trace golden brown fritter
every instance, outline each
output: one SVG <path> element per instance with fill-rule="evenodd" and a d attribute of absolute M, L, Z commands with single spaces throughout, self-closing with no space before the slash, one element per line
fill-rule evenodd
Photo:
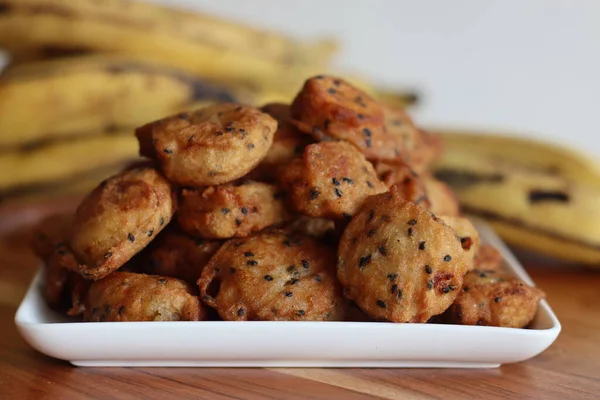
<path fill-rule="evenodd" d="M 86 296 L 89 285 L 81 276 L 73 271 L 77 269 L 78 263 L 69 247 L 64 242 L 57 245 L 51 254 L 45 260 L 45 270 L 44 283 L 42 287 L 43 296 L 50 307 L 58 311 L 65 312 L 71 316 L 77 316 L 82 314 L 84 310 L 84 300 Z"/>
<path fill-rule="evenodd" d="M 303 157 L 295 159 L 282 170 L 278 178 L 281 185 L 286 190 L 287 196 L 296 211 L 309 216 L 337 219 L 350 218 L 357 210 L 367 196 L 385 191 L 386 187 L 378 178 L 373 167 L 355 147 L 343 141 L 313 143 L 305 147 Z"/>
<path fill-rule="evenodd" d="M 502 255 L 496 248 L 488 244 L 481 244 L 475 254 L 474 263 L 474 267 L 481 270 L 491 270 L 498 271 L 501 267 Z"/>
<path fill-rule="evenodd" d="M 216 309 L 223 320 L 302 320 L 321 321 L 342 320 L 345 304 L 340 287 L 335 276 L 335 252 L 310 238 L 291 234 L 278 230 L 264 231 L 242 239 L 230 240 L 223 245 L 205 268 L 198 283 L 203 301 L 210 306 Z"/>
<path fill-rule="evenodd" d="M 42 259 L 46 259 L 51 256 L 58 245 L 66 243 L 70 237 L 73 218 L 73 214 L 55 214 L 47 217 L 40 221 L 32 230 L 32 247 L 35 254 Z"/>
<path fill-rule="evenodd" d="M 527 326 L 533 319 L 537 310 L 539 300 L 546 296 L 540 289 L 528 285 L 518 278 L 495 271 L 474 269 L 465 276 L 462 290 L 452 306 L 447 312 L 451 323 L 466 325 L 481 325 L 520 328 Z"/>
<path fill-rule="evenodd" d="M 441 141 L 437 136 L 420 130 L 405 111 L 399 108 L 395 108 L 387 105 L 383 110 L 385 124 L 385 128 L 388 134 L 400 142 L 399 148 L 399 159 L 409 164 L 416 172 L 421 173 L 425 171 L 435 158 L 440 156 L 442 151 L 442 146 Z"/>
<path fill-rule="evenodd" d="M 165 174 L 171 181 L 186 186 L 201 186 L 222 184 L 232 181 L 245 175 L 258 165 L 265 156 L 271 146 L 278 123 L 269 115 L 251 107 L 230 103 L 221 103 L 188 113 L 183 113 L 150 123 L 137 129 L 136 135 L 140 143 L 140 155 L 155 159 L 160 163 Z"/>
<path fill-rule="evenodd" d="M 347 141 L 358 148 L 369 160 L 396 160 L 400 155 L 401 138 L 397 135 L 388 134 L 384 122 L 383 106 L 365 93 L 341 79 L 330 76 L 317 76 L 307 80 L 291 105 L 291 114 L 295 125 L 303 132 L 312 135 L 316 140 L 335 139 Z"/>
<path fill-rule="evenodd" d="M 87 279 L 97 280 L 103 278 L 123 265 L 148 244 L 169 222 L 175 210 L 175 203 L 170 184 L 161 173 L 151 168 L 135 168 L 116 175 L 103 182 L 89 195 L 82 201 L 77 210 L 74 223 L 71 244 L 72 249 L 81 263 L 77 270 Z"/>
<path fill-rule="evenodd" d="M 103 279 L 92 283 L 87 296 L 84 316 L 84 320 L 93 322 L 124 321 L 197 321 L 203 319 L 205 314 L 197 296 L 193 294 L 192 287 L 178 279 L 154 275 L 149 275 L 124 272 L 114 272 Z"/>
<path fill-rule="evenodd" d="M 312 142 L 310 137 L 300 132 L 291 122 L 289 105 L 278 103 L 271 103 L 262 107 L 262 111 L 270 115 L 277 120 L 278 126 L 274 136 L 273 143 L 264 159 L 262 161 L 258 168 L 286 164 L 296 157 L 300 156 L 303 152 L 304 147 Z"/>
<path fill-rule="evenodd" d="M 193 285 L 199 278 L 202 270 L 221 245 L 221 241 L 193 238 L 182 232 L 172 229 L 167 229 L 160 234 L 152 244 L 147 254 L 147 273 L 154 275 L 159 275 L 172 277 L 184 280 Z"/>
<path fill-rule="evenodd" d="M 406 202 L 394 185 L 389 192 L 369 197 L 344 231 L 339 245 L 338 276 L 347 298 L 353 301 L 373 319 L 397 322 L 426 322 L 430 317 L 442 313 L 451 305 L 461 288 L 464 275 L 472 265 L 472 255 L 461 247 L 461 242 L 453 230 L 427 211 L 411 202 Z"/>
<path fill-rule="evenodd" d="M 244 181 L 235 183 L 196 189 L 182 189 L 177 217 L 179 224 L 184 231 L 193 236 L 211 239 L 220 239 L 245 236 L 269 226 L 281 223 L 290 217 L 285 205 L 282 191 L 275 185 L 260 182 L 248 181 Z"/>
<path fill-rule="evenodd" d="M 460 216 L 460 208 L 458 199 L 451 189 L 444 183 L 434 178 L 427 175 L 424 175 L 422 180 L 425 188 L 430 205 L 430 211 L 437 215 L 454 216 Z"/>

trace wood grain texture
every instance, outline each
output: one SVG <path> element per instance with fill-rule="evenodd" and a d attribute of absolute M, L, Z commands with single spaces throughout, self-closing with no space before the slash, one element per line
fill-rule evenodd
<path fill-rule="evenodd" d="M 395 399 L 454 399 L 473 398 L 494 399 L 594 399 L 600 396 L 600 273 L 572 266 L 551 266 L 534 259 L 527 259 L 525 265 L 534 280 L 548 294 L 548 300 L 563 325 L 563 330 L 556 343 L 538 357 L 525 362 L 490 370 L 382 369 L 211 369 L 189 368 L 78 368 L 42 355 L 32 349 L 20 338 L 13 321 L 15 312 L 38 265 L 38 261 L 29 251 L 27 230 L 20 228 L 14 217 L 9 219 L 0 218 L 0 231 L 6 232 L 0 239 L 0 391 L 0 399 L 135 399 L 193 398 L 214 399 L 358 399 L 372 398 Z M 28 222 L 46 213 L 48 206 L 26 213 Z M 6 215 L 14 215 L 21 210 L 12 209 Z"/>

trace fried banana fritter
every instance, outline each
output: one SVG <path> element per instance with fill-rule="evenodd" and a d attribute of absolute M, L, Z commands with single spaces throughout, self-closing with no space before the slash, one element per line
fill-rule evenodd
<path fill-rule="evenodd" d="M 341 288 L 335 277 L 335 252 L 311 238 L 291 234 L 278 230 L 264 231 L 242 239 L 230 240 L 224 244 L 206 266 L 198 283 L 203 301 L 208 305 L 216 309 L 223 320 L 300 320 L 323 321 L 342 320 L 346 303 L 343 298 Z"/>
<path fill-rule="evenodd" d="M 157 171 L 151 168 L 135 168 L 116 175 L 103 182 L 81 202 L 76 212 L 71 243 L 72 249 L 81 263 L 77 270 L 87 279 L 97 280 L 106 276 L 120 267 L 146 246 L 170 221 L 175 209 L 176 203 L 172 193 L 170 183 Z"/>
<path fill-rule="evenodd" d="M 539 289 L 528 285 L 518 278 L 495 271 L 475 269 L 465 276 L 462 290 L 448 311 L 449 319 L 451 323 L 466 325 L 482 325 L 503 327 L 522 328 L 528 325 L 533 319 L 537 310 L 539 300 L 544 298 L 545 294 Z"/>
<path fill-rule="evenodd" d="M 179 224 L 184 231 L 194 236 L 211 239 L 220 239 L 245 236 L 269 226 L 281 223 L 289 218 L 289 214 L 285 206 L 282 191 L 275 185 L 259 182 L 247 181 L 242 182 L 196 189 L 183 189 L 177 216 Z"/>
<path fill-rule="evenodd" d="M 193 285 L 199 279 L 202 270 L 221 245 L 223 242 L 212 240 L 193 238 L 186 234 L 173 229 L 167 229 L 160 234 L 152 244 L 147 256 L 148 273 L 154 275 L 161 275 L 181 279 Z"/>
<path fill-rule="evenodd" d="M 304 215 L 336 219 L 348 219 L 356 212 L 366 197 L 378 193 L 384 192 L 387 188 L 378 178 L 373 167 L 356 148 L 346 142 L 338 141 L 314 143 L 305 147 L 303 157 L 295 159 L 282 170 L 278 178 L 295 210 Z"/>
<path fill-rule="evenodd" d="M 501 267 L 502 255 L 496 248 L 490 245 L 486 244 L 480 245 L 475 254 L 474 263 L 474 267 L 481 270 L 491 270 L 498 271 Z"/>
<path fill-rule="evenodd" d="M 87 296 L 84 316 L 84 320 L 93 322 L 124 321 L 194 321 L 203 320 L 205 313 L 197 296 L 193 294 L 191 287 L 183 281 L 174 278 L 125 272 L 114 272 L 103 279 L 92 283 Z"/>
<path fill-rule="evenodd" d="M 289 105 L 278 103 L 271 103 L 262 107 L 262 111 L 270 115 L 277 120 L 278 126 L 274 136 L 273 143 L 262 162 L 259 168 L 286 164 L 296 157 L 300 156 L 303 152 L 304 147 L 312 142 L 310 137 L 300 132 L 291 121 Z"/>
<path fill-rule="evenodd" d="M 142 126 L 135 131 L 140 144 L 140 155 L 155 159 L 160 163 L 165 174 L 171 181 L 182 185 L 195 187 L 227 183 L 245 175 L 258 165 L 266 155 L 273 141 L 273 137 L 278 123 L 269 115 L 251 107 L 230 103 L 221 103 L 192 112 L 179 114 Z"/>
<path fill-rule="evenodd" d="M 307 80 L 291 105 L 291 114 L 295 125 L 303 132 L 309 134 L 318 140 L 332 139 L 345 140 L 358 148 L 369 160 L 397 160 L 401 155 L 400 151 L 402 144 L 401 137 L 387 132 L 384 122 L 384 113 L 382 105 L 360 90 L 341 79 L 329 76 L 317 76 Z"/>
<path fill-rule="evenodd" d="M 451 305 L 461 288 L 464 274 L 472 267 L 472 253 L 464 250 L 455 232 L 442 221 L 414 203 L 405 201 L 396 186 L 392 186 L 389 192 L 369 197 L 347 226 L 340 241 L 338 255 L 338 276 L 347 298 L 353 301 L 373 319 L 397 322 L 426 322 L 430 317 L 442 313 Z"/>

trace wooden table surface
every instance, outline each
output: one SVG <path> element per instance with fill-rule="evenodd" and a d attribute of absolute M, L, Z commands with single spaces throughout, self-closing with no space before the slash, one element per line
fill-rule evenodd
<path fill-rule="evenodd" d="M 0 311 L 0 399 L 42 399 L 115 398 L 119 399 L 142 398 L 146 399 L 185 398 L 228 399 L 360 399 L 367 398 L 404 399 L 461 399 L 465 398 L 538 399 L 600 399 L 600 272 L 569 266 L 555 267 L 536 259 L 523 262 L 534 280 L 547 294 L 548 300 L 562 323 L 563 330 L 556 342 L 540 356 L 522 363 L 503 366 L 492 370 L 436 369 L 224 369 L 180 368 L 78 368 L 40 354 L 30 348 L 18 334 L 13 322 L 14 314 L 39 263 L 27 248 L 28 237 L 21 221 L 32 221 L 39 217 L 40 210 L 0 214 Z"/>

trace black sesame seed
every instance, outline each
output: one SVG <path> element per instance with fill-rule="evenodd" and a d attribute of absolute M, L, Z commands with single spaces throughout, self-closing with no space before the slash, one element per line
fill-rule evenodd
<path fill-rule="evenodd" d="M 403 295 L 403 294 L 402 290 L 398 289 L 397 294 L 396 298 L 397 297 L 399 299 L 401 299 Z"/>
<path fill-rule="evenodd" d="M 302 263 L 303 268 L 307 269 L 311 266 L 310 265 L 309 261 L 305 260 L 301 260 L 301 265 Z"/>
<path fill-rule="evenodd" d="M 428 280 L 427 283 L 427 288 L 431 290 L 433 287 L 433 282 L 432 280 Z"/>
<path fill-rule="evenodd" d="M 250 266 L 254 266 L 258 265 L 258 261 L 254 260 L 249 260 L 248 262 L 247 260 L 247 265 Z"/>
<path fill-rule="evenodd" d="M 150 230 L 147 232 L 147 236 L 150 237 L 154 234 L 154 230 Z"/>
<path fill-rule="evenodd" d="M 408 236 L 412 236 L 413 232 L 413 229 L 412 228 L 408 228 L 408 231 L 407 229 Z"/>
<path fill-rule="evenodd" d="M 244 256 L 247 257 L 253 257 L 254 255 L 255 254 L 249 251 L 248 251 L 244 253 Z"/>
<path fill-rule="evenodd" d="M 167 279 L 165 278 L 161 278 L 157 280 L 159 281 L 158 282 L 163 285 L 166 285 L 167 281 Z"/>
<path fill-rule="evenodd" d="M 335 195 L 339 198 L 341 198 L 343 196 L 343 192 L 338 188 L 335 188 L 334 191 Z"/>
<path fill-rule="evenodd" d="M 429 265 L 425 265 L 425 271 L 427 274 L 431 274 L 432 273 L 432 269 Z"/>
<path fill-rule="evenodd" d="M 242 220 L 241 219 L 237 219 L 236 217 L 235 222 L 236 226 L 240 226 L 242 224 Z"/>
<path fill-rule="evenodd" d="M 374 186 L 371 181 L 366 181 L 368 187 L 372 189 L 373 187 L 374 189 Z"/>
<path fill-rule="evenodd" d="M 167 154 L 173 154 L 173 150 L 168 148 L 164 148 L 166 149 L 163 149 L 163 152 Z"/>
<path fill-rule="evenodd" d="M 310 193 L 310 199 L 313 200 L 317 199 L 318 198 L 320 194 L 318 190 L 316 189 L 312 189 Z"/>
<path fill-rule="evenodd" d="M 252 143 L 248 143 L 250 144 L 247 144 L 247 148 L 250 149 L 256 148 L 254 147 L 256 146 Z"/>
<path fill-rule="evenodd" d="M 427 243 L 423 241 L 419 243 L 419 249 L 421 250 L 425 250 L 426 244 Z"/>
<path fill-rule="evenodd" d="M 124 315 L 126 310 L 125 306 L 121 306 L 119 309 L 118 313 L 120 313 L 118 314 L 122 316 Z"/>
<path fill-rule="evenodd" d="M 494 300 L 494 302 L 499 303 L 502 299 L 502 297 L 496 297 Z"/>
<path fill-rule="evenodd" d="M 393 281 L 398 278 L 398 274 L 396 273 L 391 273 L 387 275 L 387 278 L 391 281 Z"/>
<path fill-rule="evenodd" d="M 238 309 L 237 314 L 239 316 L 244 316 L 245 314 L 245 310 L 243 308 L 239 308 L 241 309 Z"/>
<path fill-rule="evenodd" d="M 285 294 L 284 295 L 287 297 L 292 297 L 293 294 L 291 293 L 293 292 L 287 291 L 283 293 Z"/>
<path fill-rule="evenodd" d="M 224 134 L 223 131 L 219 130 L 215 132 L 215 135 L 218 136 L 222 136 Z"/>
<path fill-rule="evenodd" d="M 449 255 L 445 255 L 447 256 L 444 256 L 443 260 L 446 262 L 447 262 L 451 261 L 452 257 Z"/>
<path fill-rule="evenodd" d="M 235 274 L 237 271 L 238 270 L 234 267 L 230 267 L 230 272 L 231 274 Z"/>
<path fill-rule="evenodd" d="M 352 219 L 352 215 L 351 215 L 347 213 L 343 213 L 343 217 L 348 221 L 350 221 Z"/>
<path fill-rule="evenodd" d="M 360 113 L 358 114 L 357 115 L 358 119 L 360 119 L 360 120 L 364 119 L 364 115 Z"/>
<path fill-rule="evenodd" d="M 272 281 L 273 279 L 273 277 L 269 275 L 265 275 L 264 278 L 266 281 Z"/>
<path fill-rule="evenodd" d="M 372 229 L 367 232 L 367 237 L 372 237 L 376 234 L 376 230 L 374 229 Z"/>
<path fill-rule="evenodd" d="M 325 119 L 323 126 L 325 130 L 327 130 L 329 126 L 331 121 L 329 119 Z"/>
<path fill-rule="evenodd" d="M 231 211 L 230 210 L 229 208 L 222 208 L 221 210 L 222 214 L 226 215 L 227 214 Z"/>
<path fill-rule="evenodd" d="M 379 246 L 378 249 L 378 251 L 381 255 L 386 256 L 388 254 L 387 251 L 386 247 L 382 246 Z"/>
<path fill-rule="evenodd" d="M 289 283 L 291 285 L 295 285 L 299 280 L 300 279 L 294 278 L 290 280 Z"/>
<path fill-rule="evenodd" d="M 111 257 L 112 256 L 112 252 L 108 251 L 110 252 L 106 252 L 104 255 L 104 258 L 107 259 Z"/>
<path fill-rule="evenodd" d="M 377 300 L 376 303 L 380 308 L 387 308 L 386 303 L 381 300 Z"/>
<path fill-rule="evenodd" d="M 363 128 L 363 130 L 362 131 L 365 136 L 370 137 L 371 137 L 372 133 L 369 128 Z"/>
<path fill-rule="evenodd" d="M 365 256 L 364 256 L 359 259 L 359 268 L 363 268 L 369 264 L 372 256 L 370 254 Z"/>
<path fill-rule="evenodd" d="M 465 286 L 464 288 L 463 286 L 463 291 L 465 292 L 469 292 L 470 290 L 470 288 Z"/>
<path fill-rule="evenodd" d="M 129 241 L 131 242 L 135 242 L 135 237 L 132 233 L 128 233 L 128 237 L 127 235 Z"/>
<path fill-rule="evenodd" d="M 332 182 L 335 186 L 339 186 L 340 184 L 339 180 L 334 177 L 332 178 Z"/>
<path fill-rule="evenodd" d="M 414 219 L 412 219 L 408 221 L 407 224 L 411 225 L 412 226 L 416 225 L 417 221 Z"/>
<path fill-rule="evenodd" d="M 398 285 L 397 284 L 393 284 L 391 287 L 391 294 L 395 294 L 398 288 Z"/>
<path fill-rule="evenodd" d="M 333 88 L 329 88 L 331 89 L 328 89 L 328 93 L 334 95 L 332 94 L 336 94 L 337 91 Z"/>
<path fill-rule="evenodd" d="M 287 270 L 287 272 L 291 273 L 295 271 L 296 267 L 295 265 L 291 265 L 289 266 L 288 266 L 286 270 Z"/>
<path fill-rule="evenodd" d="M 305 315 L 305 311 L 303 310 L 298 310 L 297 313 L 299 316 L 303 316 Z"/>
<path fill-rule="evenodd" d="M 441 292 L 446 293 L 450 292 L 450 288 L 448 286 L 444 286 L 446 287 L 441 288 Z"/>
<path fill-rule="evenodd" d="M 233 245 L 235 249 L 236 248 L 237 248 L 241 246 L 245 243 L 244 241 L 240 241 L 238 242 L 237 242 Z"/>
<path fill-rule="evenodd" d="M 482 278 L 486 278 L 487 276 L 488 275 L 483 272 L 479 272 L 478 275 L 478 276 Z"/>
<path fill-rule="evenodd" d="M 248 209 L 246 207 L 242 207 L 241 210 L 242 214 L 247 215 L 248 213 Z"/>
<path fill-rule="evenodd" d="M 64 256 L 67 252 L 66 252 L 65 248 L 61 248 L 57 250 L 57 252 L 60 256 Z"/>
<path fill-rule="evenodd" d="M 213 177 L 217 175 L 218 175 L 218 173 L 214 171 L 210 171 L 209 173 L 208 171 L 208 176 Z"/>
<path fill-rule="evenodd" d="M 343 177 L 342 180 L 343 181 L 349 184 L 354 184 L 354 180 L 350 178 L 346 177 Z"/>
<path fill-rule="evenodd" d="M 374 210 L 371 210 L 369 213 L 368 220 L 370 221 L 374 219 L 375 213 L 374 215 Z"/>
<path fill-rule="evenodd" d="M 367 148 L 371 148 L 372 147 L 372 143 L 370 138 L 368 138 L 365 140 L 365 144 Z"/>
<path fill-rule="evenodd" d="M 314 275 L 314 280 L 317 282 L 321 282 L 322 280 L 322 279 L 321 275 Z"/>

